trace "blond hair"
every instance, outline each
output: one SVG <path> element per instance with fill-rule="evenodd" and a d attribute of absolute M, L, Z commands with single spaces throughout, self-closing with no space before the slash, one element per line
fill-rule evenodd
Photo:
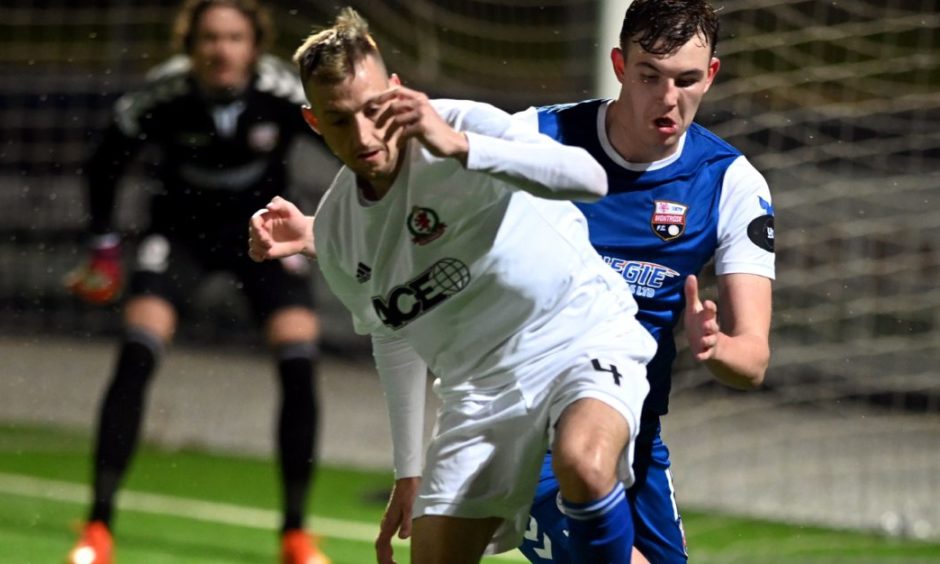
<path fill-rule="evenodd" d="M 353 72 L 355 64 L 371 54 L 382 64 L 382 58 L 377 45 L 369 30 L 368 23 L 352 7 L 346 7 L 340 11 L 332 27 L 312 33 L 295 52 L 293 61 L 297 64 L 302 82 L 306 85 L 310 81 L 326 84 L 334 84 L 342 81 Z"/>

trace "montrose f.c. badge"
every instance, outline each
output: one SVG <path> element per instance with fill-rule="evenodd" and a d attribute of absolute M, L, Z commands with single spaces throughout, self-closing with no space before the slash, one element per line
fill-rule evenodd
<path fill-rule="evenodd" d="M 687 214 L 689 207 L 684 204 L 670 201 L 656 200 L 654 203 L 654 209 L 651 218 L 651 227 L 654 233 L 664 241 L 671 241 L 681 236 L 685 231 Z"/>

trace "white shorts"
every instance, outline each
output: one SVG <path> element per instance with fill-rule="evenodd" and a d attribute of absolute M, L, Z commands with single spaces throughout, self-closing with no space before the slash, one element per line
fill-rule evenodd
<path fill-rule="evenodd" d="M 629 425 L 631 436 L 618 469 L 626 484 L 632 483 L 632 455 L 643 401 L 649 389 L 645 366 L 655 350 L 655 343 L 646 331 L 638 327 L 631 335 L 603 339 L 596 345 L 578 347 L 581 351 L 573 356 L 562 353 L 550 356 L 543 365 L 520 376 L 516 385 L 489 391 L 479 391 L 445 399 L 438 413 L 435 432 L 427 451 L 422 483 L 412 516 L 441 515 L 469 518 L 499 517 L 504 519 L 487 548 L 487 553 L 503 552 L 518 547 L 526 528 L 543 458 L 553 438 L 554 425 L 567 406 L 582 398 L 596 398 L 621 413 Z M 641 352 L 631 354 L 628 349 Z"/>

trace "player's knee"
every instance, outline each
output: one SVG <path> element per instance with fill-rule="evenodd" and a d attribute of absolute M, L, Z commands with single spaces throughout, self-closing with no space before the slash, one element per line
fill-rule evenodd
<path fill-rule="evenodd" d="M 616 469 L 604 451 L 596 445 L 574 444 L 570 445 L 557 445 L 553 455 L 553 469 L 557 477 L 562 495 L 566 500 L 577 503 L 586 502 L 600 498 L 607 494 L 613 486 L 616 480 Z"/>
<path fill-rule="evenodd" d="M 173 305 L 168 301 L 159 296 L 136 296 L 127 302 L 124 312 L 124 321 L 128 331 L 134 331 L 146 333 L 159 340 L 163 345 L 170 343 L 176 330 L 177 318 L 177 312 Z"/>
<path fill-rule="evenodd" d="M 266 322 L 266 331 L 269 344 L 275 347 L 288 343 L 317 340 L 319 335 L 319 324 L 315 313 L 310 309 L 302 307 L 291 307 L 275 311 Z"/>

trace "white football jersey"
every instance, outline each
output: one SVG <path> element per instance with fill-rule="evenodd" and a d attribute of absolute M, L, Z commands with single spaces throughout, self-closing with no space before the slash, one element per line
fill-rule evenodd
<path fill-rule="evenodd" d="M 636 305 L 625 281 L 606 265 L 589 243 L 585 218 L 571 202 L 534 196 L 541 190 L 548 196 L 559 178 L 595 175 L 599 167 L 584 170 L 584 160 L 569 158 L 577 148 L 564 147 L 524 126 L 516 126 L 509 115 L 486 104 L 454 100 L 433 100 L 436 111 L 455 128 L 468 133 L 470 148 L 466 169 L 456 159 L 435 157 L 416 140 L 408 141 L 401 171 L 388 193 L 378 202 L 363 201 L 352 172 L 343 167 L 316 213 L 315 236 L 318 260 L 329 287 L 351 312 L 357 332 L 405 339 L 440 380 L 440 393 L 505 385 L 521 375 L 543 371 L 549 357 L 576 353 L 570 346 L 599 325 L 636 331 Z M 652 340 L 642 339 L 636 346 L 651 347 Z"/>

